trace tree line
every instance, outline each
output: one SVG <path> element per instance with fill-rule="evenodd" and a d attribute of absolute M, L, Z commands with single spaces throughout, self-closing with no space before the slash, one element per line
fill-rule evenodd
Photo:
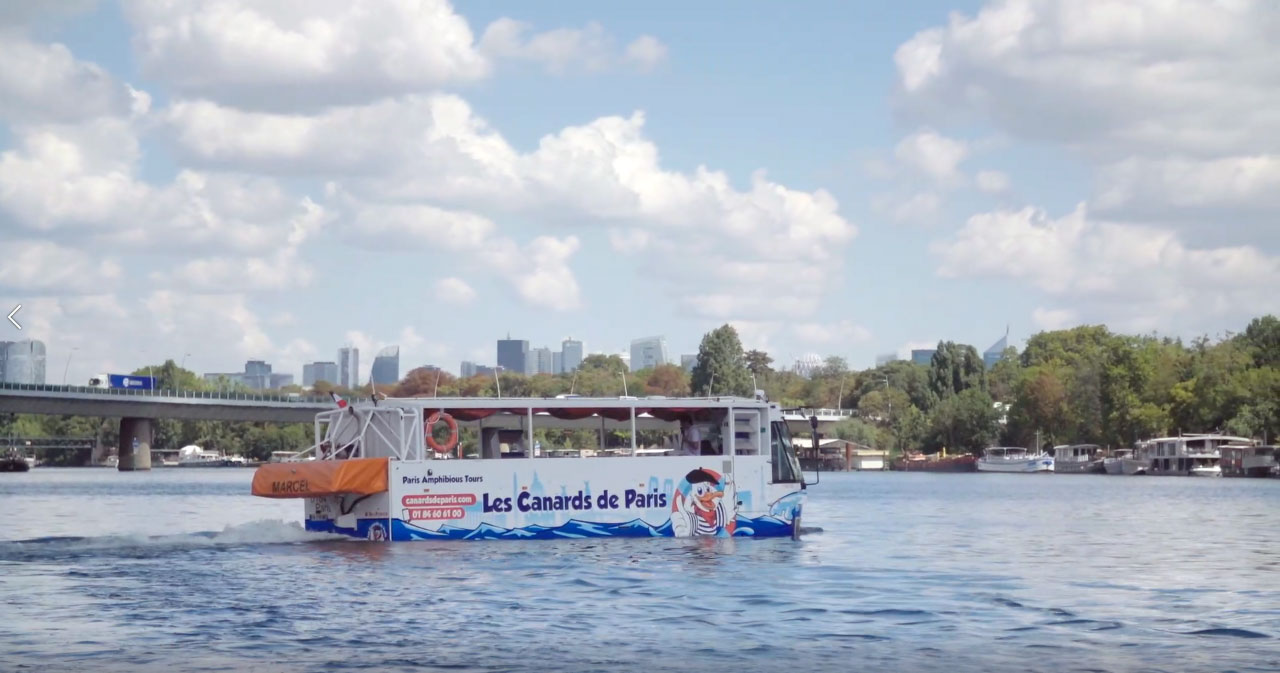
<path fill-rule="evenodd" d="M 1043 446 L 1075 442 L 1126 447 L 1141 438 L 1185 432 L 1221 431 L 1258 438 L 1274 438 L 1280 430 L 1280 320 L 1270 315 L 1252 320 L 1243 332 L 1212 340 L 1205 336 L 1190 341 L 1153 335 L 1122 335 L 1097 325 L 1043 332 L 1030 337 L 1022 351 L 1009 347 L 989 371 L 974 346 L 942 341 L 927 366 L 898 360 L 865 370 L 851 370 L 843 358 L 829 357 L 807 377 L 779 367 L 765 351 L 744 349 L 734 327 L 725 324 L 703 336 L 692 372 L 670 363 L 633 373 L 617 355 L 589 355 L 574 373 L 526 375 L 512 372 L 461 378 L 433 368 L 414 369 L 396 384 L 377 388 L 376 394 L 397 397 L 551 397 L 564 394 L 588 396 L 661 396 L 752 395 L 758 389 L 784 407 L 830 407 L 855 410 L 852 416 L 835 427 L 835 436 L 890 451 L 975 452 L 993 444 L 1033 446 L 1038 435 Z M 176 449 L 189 443 L 265 461 L 272 451 L 302 449 L 312 444 L 311 425 L 234 422 L 157 420 L 154 447 Z M 0 434 L 19 436 L 96 436 L 106 447 L 117 444 L 118 419 L 0 414 Z M 253 392 L 237 384 L 207 381 L 170 361 L 134 372 L 156 376 L 158 387 L 183 390 Z M 590 448 L 599 440 L 590 430 L 545 437 L 560 446 Z M 349 390 L 321 380 L 311 392 L 367 399 L 376 392 L 371 385 Z M 89 456 L 52 452 L 44 458 L 54 464 L 84 462 Z"/>

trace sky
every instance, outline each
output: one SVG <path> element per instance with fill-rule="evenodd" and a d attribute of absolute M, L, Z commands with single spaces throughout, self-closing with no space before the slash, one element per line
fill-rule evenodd
<path fill-rule="evenodd" d="M 1280 311 L 1280 44 L 1280 3 L 1264 0 L 1005 0 L 895 3 L 447 2 L 436 0 L 209 0 L 196 2 L 55 0 L 0 6 L 0 306 L 20 305 L 21 332 L 0 324 L 0 339 L 37 338 L 46 342 L 50 384 L 172 359 L 198 372 L 238 371 L 251 358 L 300 377 L 303 362 L 334 359 L 340 345 L 359 346 L 365 371 L 379 346 L 399 344 L 402 367 L 495 362 L 495 340 L 509 335 L 555 349 L 564 337 L 582 339 L 588 352 L 624 353 L 632 338 L 664 334 L 672 357 L 694 352 L 706 330 L 733 323 L 748 348 L 764 348 L 783 366 L 808 353 L 843 356 L 856 368 L 945 339 L 985 348 L 1009 330 L 1013 346 L 1039 331 L 1099 322 L 1124 332 L 1190 337 L 1241 331 L 1252 317 Z"/>

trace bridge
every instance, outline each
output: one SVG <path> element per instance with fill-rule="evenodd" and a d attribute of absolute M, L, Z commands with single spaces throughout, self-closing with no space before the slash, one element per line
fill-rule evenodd
<path fill-rule="evenodd" d="M 312 423 L 317 412 L 334 408 L 332 399 L 324 397 L 251 393 L 159 390 L 110 389 L 74 386 L 29 385 L 0 383 L 0 413 L 22 413 L 120 418 L 119 470 L 143 470 L 150 469 L 154 419 L 161 419 L 298 423 Z"/>
<path fill-rule="evenodd" d="M 97 437 L 4 437 L 0 436 L 0 450 L 14 449 L 23 450 L 77 450 L 92 449 L 96 447 Z"/>
<path fill-rule="evenodd" d="M 154 419 L 297 423 L 312 423 L 317 412 L 333 409 L 334 403 L 330 397 L 252 393 L 164 390 L 143 390 L 2 383 L 0 387 L 0 413 L 22 413 L 120 418 L 119 470 L 143 470 L 150 469 Z M 817 418 L 819 433 L 827 432 L 837 423 L 852 416 L 855 412 L 845 409 L 797 408 L 784 410 L 784 418 L 793 434 L 811 434 L 811 419 Z"/>

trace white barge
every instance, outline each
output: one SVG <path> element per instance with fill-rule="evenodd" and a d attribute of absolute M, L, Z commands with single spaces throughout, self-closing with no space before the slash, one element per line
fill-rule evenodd
<path fill-rule="evenodd" d="M 316 443 L 291 462 L 264 464 L 254 473 L 253 494 L 266 497 L 305 499 L 305 528 L 371 540 L 492 539 L 541 539 L 630 536 L 798 536 L 806 488 L 788 429 L 778 405 L 758 398 L 432 398 L 388 399 L 321 412 L 315 422 Z M 642 448 L 637 441 L 642 434 L 659 448 Z"/>
<path fill-rule="evenodd" d="M 1055 458 L 1042 452 L 1033 454 L 1023 447 L 987 447 L 977 462 L 977 471 L 983 472 L 1024 473 L 1054 472 Z"/>

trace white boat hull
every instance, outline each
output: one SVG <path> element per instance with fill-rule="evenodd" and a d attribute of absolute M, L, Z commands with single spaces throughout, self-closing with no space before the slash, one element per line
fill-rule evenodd
<path fill-rule="evenodd" d="M 1107 474 L 1112 475 L 1143 475 L 1147 474 L 1149 468 L 1146 462 L 1142 460 L 1130 458 L 1114 458 L 1105 460 L 1104 465 Z"/>
<path fill-rule="evenodd" d="M 1054 459 L 1050 457 L 1041 457 L 1007 460 L 994 460 L 983 457 L 978 459 L 977 468 L 980 472 L 1015 473 L 1054 472 Z"/>
<path fill-rule="evenodd" d="M 1222 477 L 1222 472 L 1220 466 L 1214 466 L 1210 467 L 1197 467 L 1190 470 L 1190 476 L 1199 477 Z"/>

